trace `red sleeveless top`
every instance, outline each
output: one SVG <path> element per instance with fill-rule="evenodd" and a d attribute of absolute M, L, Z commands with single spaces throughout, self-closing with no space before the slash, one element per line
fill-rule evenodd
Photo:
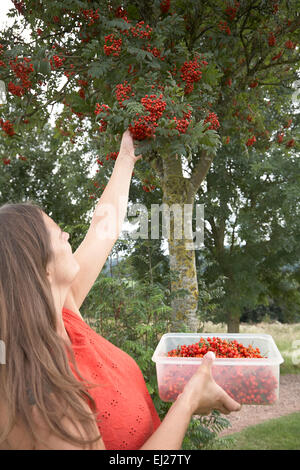
<path fill-rule="evenodd" d="M 160 425 L 160 420 L 146 386 L 142 373 L 134 359 L 98 334 L 90 327 L 76 314 L 63 307 L 62 313 L 65 327 L 71 340 L 77 366 L 84 379 L 100 386 L 88 389 L 96 404 L 100 421 L 99 430 L 107 450 L 138 450 Z"/>

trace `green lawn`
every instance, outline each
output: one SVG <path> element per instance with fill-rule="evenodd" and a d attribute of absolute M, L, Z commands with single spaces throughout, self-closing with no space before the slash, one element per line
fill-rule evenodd
<path fill-rule="evenodd" d="M 233 443 L 228 446 L 224 446 L 224 449 L 231 450 L 300 450 L 300 413 L 294 413 L 283 417 L 269 420 L 258 425 L 249 427 L 238 433 L 232 434 L 223 438 L 227 442 L 233 439 Z"/>

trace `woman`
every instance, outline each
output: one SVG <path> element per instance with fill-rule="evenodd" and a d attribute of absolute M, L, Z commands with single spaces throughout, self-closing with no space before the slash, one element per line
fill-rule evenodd
<path fill-rule="evenodd" d="M 119 153 L 111 178 L 96 208 L 86 237 L 74 254 L 68 241 L 69 236 L 35 203 L 6 204 L 0 208 L 0 338 L 6 346 L 6 363 L 0 366 L 0 449 L 180 449 L 187 428 L 193 414 L 207 414 L 215 408 L 226 414 L 240 409 L 240 405 L 230 398 L 213 380 L 211 374 L 212 358 L 209 353 L 161 422 L 154 407 L 140 370 L 133 359 L 96 333 L 84 322 L 79 309 L 101 270 L 120 232 L 127 208 L 130 180 L 135 162 L 140 158 L 134 156 L 134 144 L 128 130 L 123 135 Z"/>

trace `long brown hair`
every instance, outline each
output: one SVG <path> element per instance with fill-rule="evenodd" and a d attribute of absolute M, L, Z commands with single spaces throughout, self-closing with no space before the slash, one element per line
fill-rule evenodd
<path fill-rule="evenodd" d="M 56 331 L 56 313 L 50 285 L 46 273 L 46 267 L 53 257 L 50 236 L 43 218 L 41 206 L 32 201 L 20 203 L 6 203 L 0 209 L 0 339 L 5 345 L 6 359 L 5 364 L 0 365 L 0 396 L 5 405 L 6 423 L 0 423 L 0 445 L 7 437 L 17 422 L 21 422 L 27 429 L 30 437 L 35 443 L 41 441 L 35 430 L 35 426 L 32 417 L 32 403 L 36 405 L 39 412 L 53 433 L 74 444 L 89 445 L 100 438 L 95 422 L 96 410 L 95 403 L 87 390 L 87 383 L 76 379 L 70 367 L 67 350 L 78 375 L 82 378 L 76 366 L 73 353 Z M 63 426 L 61 420 L 65 415 L 76 425 L 73 418 L 82 425 L 88 438 L 72 436 Z M 83 405 L 83 399 L 90 404 L 91 413 L 88 413 Z"/>

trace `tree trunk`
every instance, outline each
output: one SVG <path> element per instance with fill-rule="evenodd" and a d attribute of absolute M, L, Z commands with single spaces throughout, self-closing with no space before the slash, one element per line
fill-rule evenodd
<path fill-rule="evenodd" d="M 174 296 L 171 301 L 172 313 L 172 331 L 176 332 L 181 331 L 197 332 L 199 325 L 199 321 L 197 317 L 198 297 L 198 285 L 194 250 L 187 250 L 185 247 L 185 242 L 188 241 L 184 236 L 182 240 L 177 240 L 171 236 L 169 240 L 170 262 L 170 269 L 172 277 L 171 282 L 171 291 Z"/>
<path fill-rule="evenodd" d="M 172 331 L 176 332 L 185 331 L 196 332 L 199 325 L 199 321 L 197 317 L 198 297 L 198 286 L 195 255 L 192 231 L 192 222 L 194 199 L 194 194 L 188 193 L 188 187 L 182 174 L 181 161 L 174 158 L 164 161 L 165 171 L 165 175 L 163 187 L 163 201 L 167 213 L 164 217 L 165 222 L 170 221 L 169 228 L 168 239 L 170 257 L 171 291 L 172 297 L 171 301 L 172 313 Z"/>
<path fill-rule="evenodd" d="M 209 154 L 205 151 L 201 151 L 199 160 L 193 170 L 190 178 L 185 178 L 183 175 L 181 158 L 176 155 L 166 155 L 159 157 L 157 154 L 150 164 L 155 170 L 161 180 L 163 192 L 163 203 L 165 204 L 170 215 L 170 231 L 168 238 L 170 258 L 171 285 L 172 329 L 173 332 L 184 331 L 197 332 L 199 325 L 199 320 L 197 316 L 198 300 L 198 285 L 195 256 L 195 251 L 192 233 L 192 223 L 193 209 L 195 201 L 195 196 L 211 165 L 214 155 Z M 182 236 L 179 238 L 174 230 L 174 215 L 171 208 L 175 203 L 179 211 L 182 215 L 181 219 L 182 223 Z M 179 291 L 187 293 L 183 297 L 178 295 Z M 175 215 L 176 227 L 180 224 Z"/>
<path fill-rule="evenodd" d="M 230 333 L 239 333 L 240 321 L 239 316 L 229 313 L 227 319 L 227 332 Z"/>

